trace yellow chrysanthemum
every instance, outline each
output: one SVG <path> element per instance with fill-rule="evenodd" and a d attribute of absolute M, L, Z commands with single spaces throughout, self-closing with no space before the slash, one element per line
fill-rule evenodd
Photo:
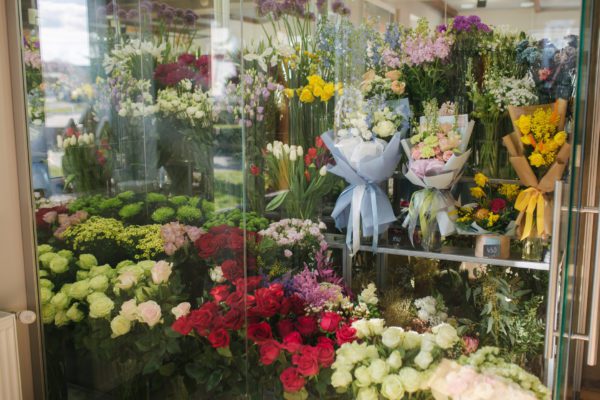
<path fill-rule="evenodd" d="M 490 212 L 487 218 L 488 220 L 487 226 L 489 227 L 493 227 L 499 219 L 500 217 L 499 215 L 492 212 Z"/>
<path fill-rule="evenodd" d="M 536 167 L 540 167 L 544 165 L 545 165 L 545 160 L 543 156 L 538 152 L 533 152 L 529 157 L 529 161 L 532 166 Z"/>
<path fill-rule="evenodd" d="M 485 197 L 485 192 L 479 187 L 472 187 L 474 188 L 470 188 L 470 192 L 473 197 L 478 199 L 484 197 Z"/>
<path fill-rule="evenodd" d="M 314 101 L 314 97 L 310 89 L 305 87 L 300 93 L 300 101 L 306 103 L 311 103 Z"/>
<path fill-rule="evenodd" d="M 477 173 L 476 175 L 475 173 L 474 179 L 475 183 L 480 187 L 484 187 L 487 183 L 488 182 L 488 178 L 482 173 Z"/>
<path fill-rule="evenodd" d="M 553 141 L 556 145 L 561 146 L 566 142 L 567 136 L 566 132 L 564 131 L 560 131 L 562 132 L 559 132 L 554 136 Z"/>
<path fill-rule="evenodd" d="M 517 121 L 516 122 L 517 126 L 522 134 L 524 135 L 528 135 L 531 131 L 531 116 L 529 115 L 521 115 Z"/>
<path fill-rule="evenodd" d="M 285 96 L 289 99 L 293 98 L 295 96 L 295 92 L 294 89 L 288 88 L 287 88 L 283 90 Z"/>
<path fill-rule="evenodd" d="M 502 184 L 498 190 L 499 194 L 500 194 L 504 196 L 510 201 L 515 200 L 518 195 L 520 191 L 519 185 L 513 184 Z"/>

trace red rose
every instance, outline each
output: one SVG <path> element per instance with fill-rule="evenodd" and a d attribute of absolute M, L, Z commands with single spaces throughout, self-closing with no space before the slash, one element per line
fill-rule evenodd
<path fill-rule="evenodd" d="M 250 168 L 250 173 L 254 176 L 258 176 L 260 173 L 260 168 L 254 164 L 252 164 Z"/>
<path fill-rule="evenodd" d="M 227 312 L 223 319 L 223 324 L 225 328 L 232 330 L 240 330 L 244 323 L 244 313 L 238 309 L 233 308 Z"/>
<path fill-rule="evenodd" d="M 255 311 L 257 315 L 267 318 L 274 316 L 279 310 L 281 302 L 281 298 L 283 297 L 283 288 L 279 285 L 273 285 L 268 288 L 260 288 L 255 291 L 256 305 Z"/>
<path fill-rule="evenodd" d="M 224 329 L 221 328 L 213 331 L 208 335 L 208 339 L 211 344 L 214 348 L 221 348 L 228 347 L 230 342 L 230 338 L 228 332 Z"/>
<path fill-rule="evenodd" d="M 301 316 L 305 314 L 306 303 L 298 296 L 294 294 L 290 297 L 289 297 L 291 304 L 291 312 L 295 314 L 297 316 Z"/>
<path fill-rule="evenodd" d="M 198 309 L 191 312 L 188 317 L 192 326 L 196 331 L 199 335 L 206 336 L 212 328 L 216 318 L 218 311 L 218 307 L 215 303 L 210 302 L 204 304 Z"/>
<path fill-rule="evenodd" d="M 187 53 L 183 53 L 185 54 L 181 54 L 178 58 L 178 62 L 181 64 L 188 65 L 193 63 L 196 61 L 196 57 L 194 55 Z"/>
<path fill-rule="evenodd" d="M 240 251 L 244 249 L 245 244 L 243 235 L 239 234 L 231 234 L 228 239 L 227 246 L 233 251 Z"/>
<path fill-rule="evenodd" d="M 305 383 L 305 379 L 298 373 L 297 368 L 289 367 L 283 371 L 280 376 L 280 379 L 283 385 L 284 390 L 287 392 L 298 392 L 304 387 Z"/>
<path fill-rule="evenodd" d="M 214 299 L 216 302 L 220 302 L 225 301 L 229 294 L 229 287 L 226 285 L 218 285 L 220 286 L 215 286 L 212 290 L 211 288 L 210 294 Z"/>
<path fill-rule="evenodd" d="M 213 240 L 216 238 L 210 234 L 206 234 L 199 237 L 196 241 L 195 246 L 198 250 L 198 254 L 200 258 L 205 259 L 212 257 L 215 254 L 219 244 Z"/>
<path fill-rule="evenodd" d="M 311 316 L 301 316 L 297 318 L 296 329 L 304 336 L 309 336 L 313 334 L 317 331 L 317 322 L 315 318 Z"/>
<path fill-rule="evenodd" d="M 271 365 L 279 357 L 280 351 L 280 347 L 279 343 L 275 340 L 268 340 L 260 344 L 260 350 L 259 348 L 260 358 L 260 362 L 264 365 Z"/>
<path fill-rule="evenodd" d="M 336 339 L 338 346 L 340 346 L 345 343 L 348 343 L 353 342 L 357 339 L 356 334 L 356 329 L 351 327 L 351 325 L 345 325 L 341 326 L 336 332 Z"/>
<path fill-rule="evenodd" d="M 327 332 L 332 333 L 336 331 L 342 319 L 340 315 L 334 312 L 325 312 L 322 316 L 320 324 L 321 329 Z"/>
<path fill-rule="evenodd" d="M 188 316 L 181 316 L 172 324 L 171 328 L 182 335 L 187 335 L 191 332 L 192 328 L 192 324 L 191 326 Z"/>
<path fill-rule="evenodd" d="M 229 307 L 241 309 L 245 307 L 248 308 L 253 307 L 255 303 L 255 300 L 253 296 L 244 296 L 244 293 L 241 291 L 235 291 L 230 294 L 225 301 L 225 302 Z"/>
<path fill-rule="evenodd" d="M 236 260 L 225 260 L 221 265 L 222 271 L 224 276 L 228 281 L 233 282 L 238 279 L 244 276 L 243 266 L 239 265 Z"/>
<path fill-rule="evenodd" d="M 295 353 L 301 349 L 303 345 L 303 340 L 299 332 L 295 331 L 290 333 L 284 337 L 282 347 L 286 350 L 291 353 Z"/>
<path fill-rule="evenodd" d="M 334 345 L 334 341 L 331 339 L 325 336 L 321 336 L 317 338 L 317 344 L 327 344 L 332 346 Z"/>
<path fill-rule="evenodd" d="M 506 202 L 504 199 L 500 198 L 496 198 L 490 201 L 490 208 L 492 212 L 497 213 L 503 210 L 506 206 Z"/>
<path fill-rule="evenodd" d="M 261 285 L 263 278 L 260 276 L 252 276 L 250 277 L 237 279 L 234 283 L 236 290 L 241 291 L 245 290 L 249 293 L 254 292 Z"/>
<path fill-rule="evenodd" d="M 290 333 L 294 332 L 294 322 L 288 319 L 283 319 L 285 320 L 280 320 L 277 324 L 277 329 L 279 334 L 281 338 L 285 338 Z"/>
<path fill-rule="evenodd" d="M 300 353 L 294 354 L 292 357 L 292 363 L 296 366 L 297 370 L 301 375 L 306 376 L 315 376 L 319 373 L 318 352 L 317 348 L 309 346 L 302 346 Z"/>
<path fill-rule="evenodd" d="M 252 340 L 256 343 L 261 343 L 267 340 L 272 339 L 272 331 L 270 325 L 266 322 L 259 322 L 261 323 L 256 323 L 248 325 L 247 334 L 248 338 Z"/>
<path fill-rule="evenodd" d="M 319 366 L 323 368 L 327 368 L 331 366 L 335 359 L 335 351 L 333 345 L 330 340 L 329 342 L 325 341 L 321 341 L 316 345 L 317 353 L 317 359 Z"/>

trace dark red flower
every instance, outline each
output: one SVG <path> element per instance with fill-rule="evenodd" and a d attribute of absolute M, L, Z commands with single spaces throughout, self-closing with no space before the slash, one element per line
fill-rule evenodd
<path fill-rule="evenodd" d="M 353 342 L 357 339 L 356 334 L 356 329 L 352 327 L 348 323 L 340 327 L 336 332 L 336 341 L 339 347 L 340 346 L 345 343 Z"/>
<path fill-rule="evenodd" d="M 334 312 L 324 312 L 321 319 L 320 324 L 321 329 L 327 332 L 331 333 L 336 332 L 342 319 L 340 315 Z"/>
<path fill-rule="evenodd" d="M 259 322 L 261 323 L 256 323 L 248 325 L 247 334 L 248 338 L 257 343 L 261 343 L 267 340 L 272 339 L 272 331 L 270 325 L 266 322 Z"/>
<path fill-rule="evenodd" d="M 327 368 L 331 366 L 335 360 L 335 350 L 333 345 L 331 341 L 319 341 L 316 346 L 317 352 L 317 357 L 318 363 L 321 368 Z"/>
<path fill-rule="evenodd" d="M 224 276 L 228 281 L 233 282 L 238 279 L 244 276 L 243 266 L 239 265 L 237 261 L 233 260 L 226 260 L 221 264 L 221 268 Z"/>
<path fill-rule="evenodd" d="M 325 145 L 321 137 L 319 136 L 317 136 L 315 140 L 316 147 L 321 148 L 325 147 Z"/>
<path fill-rule="evenodd" d="M 240 309 L 232 308 L 227 313 L 223 318 L 223 326 L 228 329 L 233 330 L 237 330 L 241 329 L 244 323 L 244 313 Z"/>
<path fill-rule="evenodd" d="M 226 300 L 226 299 L 229 295 L 230 294 L 228 285 L 220 285 L 212 288 L 209 295 L 213 296 L 214 300 L 217 302 L 221 302 Z"/>
<path fill-rule="evenodd" d="M 301 316 L 297 318 L 296 329 L 304 336 L 309 336 L 313 334 L 317 331 L 317 322 L 315 318 L 311 316 Z"/>
<path fill-rule="evenodd" d="M 274 316 L 279 310 L 281 303 L 281 297 L 283 297 L 283 291 L 280 292 L 276 289 L 270 287 L 268 288 L 260 288 L 255 291 L 256 305 L 254 312 L 258 315 L 267 318 Z"/>
<path fill-rule="evenodd" d="M 299 373 L 304 376 L 315 376 L 319 373 L 318 350 L 316 347 L 308 346 L 303 346 L 300 351 L 292 356 L 292 362 L 296 367 Z"/>
<path fill-rule="evenodd" d="M 220 328 L 211 332 L 208 336 L 209 341 L 214 348 L 224 348 L 229 346 L 230 341 L 230 337 L 228 333 L 225 329 Z"/>
<path fill-rule="evenodd" d="M 281 338 L 285 338 L 290 333 L 294 332 L 294 322 L 289 319 L 284 319 L 277 322 L 277 330 Z"/>
<path fill-rule="evenodd" d="M 297 368 L 289 367 L 281 373 L 280 378 L 285 392 L 298 392 L 304 387 L 305 383 L 305 379 L 299 374 Z"/>
<path fill-rule="evenodd" d="M 490 208 L 492 212 L 497 213 L 505 209 L 506 205 L 507 204 L 505 200 L 501 198 L 494 198 L 490 203 Z"/>
<path fill-rule="evenodd" d="M 303 345 L 303 341 L 302 337 L 299 332 L 293 331 L 284 337 L 282 347 L 286 350 L 291 353 L 295 353 L 301 349 Z"/>
<path fill-rule="evenodd" d="M 228 306 L 232 308 L 243 309 L 247 309 L 253 307 L 255 303 L 254 297 L 249 295 L 245 295 L 243 291 L 235 291 L 230 294 L 225 301 Z"/>
<path fill-rule="evenodd" d="M 192 328 L 192 326 L 188 317 L 186 316 L 181 316 L 173 323 L 171 327 L 174 331 L 179 333 L 182 335 L 187 335 L 191 332 Z"/>
<path fill-rule="evenodd" d="M 264 365 L 271 365 L 279 356 L 281 350 L 280 345 L 276 340 L 267 340 L 260 344 L 260 347 L 259 351 L 260 355 L 260 362 Z"/>
<path fill-rule="evenodd" d="M 196 331 L 200 336 L 206 336 L 213 327 L 218 311 L 218 306 L 212 302 L 208 302 L 203 304 L 200 308 L 191 312 L 188 317 L 191 325 Z"/>
<path fill-rule="evenodd" d="M 254 164 L 252 164 L 250 168 L 250 173 L 254 176 L 258 176 L 260 173 L 260 168 Z"/>
<path fill-rule="evenodd" d="M 189 65 L 195 62 L 196 61 L 196 57 L 194 55 L 187 53 L 183 53 L 185 54 L 181 54 L 178 58 L 178 61 L 180 64 Z"/>
<path fill-rule="evenodd" d="M 200 258 L 205 259 L 212 257 L 216 252 L 218 248 L 219 243 L 215 241 L 215 237 L 209 233 L 210 234 L 205 234 L 199 237 L 196 241 L 195 246 L 198 250 L 198 254 Z"/>
<path fill-rule="evenodd" d="M 260 276 L 252 276 L 250 277 L 237 279 L 234 283 L 236 290 L 244 292 L 244 289 L 248 293 L 252 293 L 261 285 L 263 278 Z"/>

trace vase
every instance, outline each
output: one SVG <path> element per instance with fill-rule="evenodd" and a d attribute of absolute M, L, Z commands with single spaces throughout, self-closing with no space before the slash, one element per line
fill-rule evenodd
<path fill-rule="evenodd" d="M 485 234 L 483 235 L 477 235 L 475 247 L 475 256 L 477 257 L 501 259 L 508 259 L 510 256 L 510 237 L 508 236 L 491 234 Z"/>
<path fill-rule="evenodd" d="M 537 237 L 529 237 L 523 240 L 522 259 L 529 261 L 541 261 L 543 256 L 544 250 L 544 239 Z"/>
<path fill-rule="evenodd" d="M 496 117 L 488 120 L 482 120 L 483 132 L 483 137 L 480 143 L 478 162 L 478 170 L 489 177 L 498 177 L 498 162 L 499 140 L 497 136 L 498 120 Z"/>
<path fill-rule="evenodd" d="M 441 251 L 442 245 L 442 239 L 437 222 L 437 218 L 433 218 L 433 220 L 429 223 L 425 229 L 420 228 L 415 234 L 415 243 L 418 243 L 425 251 L 430 252 L 437 252 Z"/>

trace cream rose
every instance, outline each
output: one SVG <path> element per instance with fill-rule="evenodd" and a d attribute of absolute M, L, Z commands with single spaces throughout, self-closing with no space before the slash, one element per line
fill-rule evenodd
<path fill-rule="evenodd" d="M 114 302 L 105 295 L 101 293 L 97 293 L 102 296 L 95 297 L 93 302 L 90 303 L 89 310 L 89 316 L 92 318 L 103 318 L 108 316 L 114 307 Z"/>
<path fill-rule="evenodd" d="M 359 400 L 377 400 L 379 399 L 379 395 L 375 387 L 364 387 L 360 389 L 359 390 L 356 399 Z"/>
<path fill-rule="evenodd" d="M 104 275 L 99 275 L 90 279 L 89 284 L 91 289 L 95 291 L 104 292 L 108 288 L 109 284 L 108 278 Z"/>
<path fill-rule="evenodd" d="M 387 348 L 393 349 L 398 347 L 402 341 L 404 333 L 403 329 L 399 327 L 389 327 L 383 332 L 382 337 L 382 342 Z"/>
<path fill-rule="evenodd" d="M 150 300 L 142 303 L 138 305 L 138 319 L 143 322 L 152 327 L 159 323 L 162 315 L 160 306 L 154 301 Z"/>
<path fill-rule="evenodd" d="M 138 310 L 137 306 L 136 301 L 135 299 L 131 299 L 129 300 L 124 302 L 121 306 L 121 308 L 119 314 L 125 318 L 131 321 L 137 320 L 138 318 Z"/>
<path fill-rule="evenodd" d="M 415 349 L 419 347 L 421 344 L 422 339 L 421 337 L 417 332 L 413 331 L 408 331 L 404 333 L 403 348 L 407 350 Z"/>
<path fill-rule="evenodd" d="M 137 283 L 138 279 L 137 275 L 133 272 L 131 271 L 127 271 L 122 273 L 121 273 L 118 278 L 117 277 L 118 283 L 114 286 L 118 288 L 126 290 L 131 288 L 132 287 Z"/>
<path fill-rule="evenodd" d="M 111 337 L 114 338 L 121 336 L 129 332 L 131 328 L 131 321 L 121 315 L 117 315 L 110 323 L 112 333 Z"/>
<path fill-rule="evenodd" d="M 167 282 L 172 272 L 172 264 L 165 261 L 159 261 L 155 263 L 151 270 L 152 279 L 155 284 L 159 284 Z"/>
<path fill-rule="evenodd" d="M 384 329 L 385 322 L 384 319 L 378 318 L 376 319 L 372 319 L 368 320 L 369 329 L 372 336 L 375 335 L 381 335 Z"/>
<path fill-rule="evenodd" d="M 335 389 L 342 388 L 346 388 L 352 383 L 353 379 L 352 375 L 348 370 L 344 369 L 338 369 L 332 374 L 331 379 L 331 384 Z"/>
<path fill-rule="evenodd" d="M 58 310 L 55 315 L 54 321 L 55 325 L 59 327 L 62 326 L 67 325 L 70 321 L 66 314 L 67 313 L 63 310 Z"/>
<path fill-rule="evenodd" d="M 378 136 L 384 138 L 391 136 L 396 130 L 396 128 L 394 124 L 390 121 L 386 120 L 378 122 L 373 128 L 372 131 Z"/>
<path fill-rule="evenodd" d="M 399 351 L 395 350 L 390 355 L 387 360 L 387 362 L 391 369 L 397 370 L 398 369 L 402 366 L 403 362 L 401 354 Z"/>
<path fill-rule="evenodd" d="M 459 340 L 456 329 L 447 323 L 443 323 L 431 329 L 435 335 L 435 343 L 443 349 L 448 349 L 455 345 Z"/>
<path fill-rule="evenodd" d="M 371 377 L 372 382 L 377 383 L 382 383 L 383 379 L 388 375 L 389 371 L 389 367 L 385 360 L 377 359 L 372 361 L 368 368 L 369 369 L 369 373 Z"/>
<path fill-rule="evenodd" d="M 176 319 L 178 319 L 183 316 L 187 315 L 190 311 L 191 305 L 189 302 L 183 302 L 171 309 L 172 314 L 174 315 Z"/>
<path fill-rule="evenodd" d="M 71 307 L 66 311 L 66 315 L 71 321 L 76 322 L 80 322 L 85 317 L 84 313 L 80 310 L 78 308 L 78 303 L 75 303 L 71 305 Z"/>
<path fill-rule="evenodd" d="M 400 377 L 402 384 L 405 390 L 410 393 L 414 393 L 420 389 L 421 381 L 421 374 L 416 370 L 412 368 L 408 367 L 404 367 L 398 372 L 398 376 Z"/>
<path fill-rule="evenodd" d="M 422 351 L 415 357 L 414 362 L 419 368 L 423 370 L 427 369 L 433 360 L 431 353 L 424 351 Z"/>
<path fill-rule="evenodd" d="M 360 366 L 354 371 L 354 375 L 356 379 L 356 382 L 357 386 L 362 387 L 368 387 L 371 383 L 372 381 L 369 369 L 365 366 Z"/>
<path fill-rule="evenodd" d="M 381 393 L 386 399 L 393 400 L 400 400 L 404 395 L 404 388 L 401 380 L 398 375 L 387 375 L 383 381 L 381 389 Z"/>
<path fill-rule="evenodd" d="M 370 336 L 371 334 L 368 321 L 364 319 L 363 319 L 352 322 L 352 326 L 355 330 L 356 328 L 356 334 L 357 338 L 362 339 Z"/>
<path fill-rule="evenodd" d="M 66 309 L 69 305 L 69 298 L 65 293 L 59 292 L 54 295 L 50 301 L 51 304 L 58 310 L 62 310 Z"/>

